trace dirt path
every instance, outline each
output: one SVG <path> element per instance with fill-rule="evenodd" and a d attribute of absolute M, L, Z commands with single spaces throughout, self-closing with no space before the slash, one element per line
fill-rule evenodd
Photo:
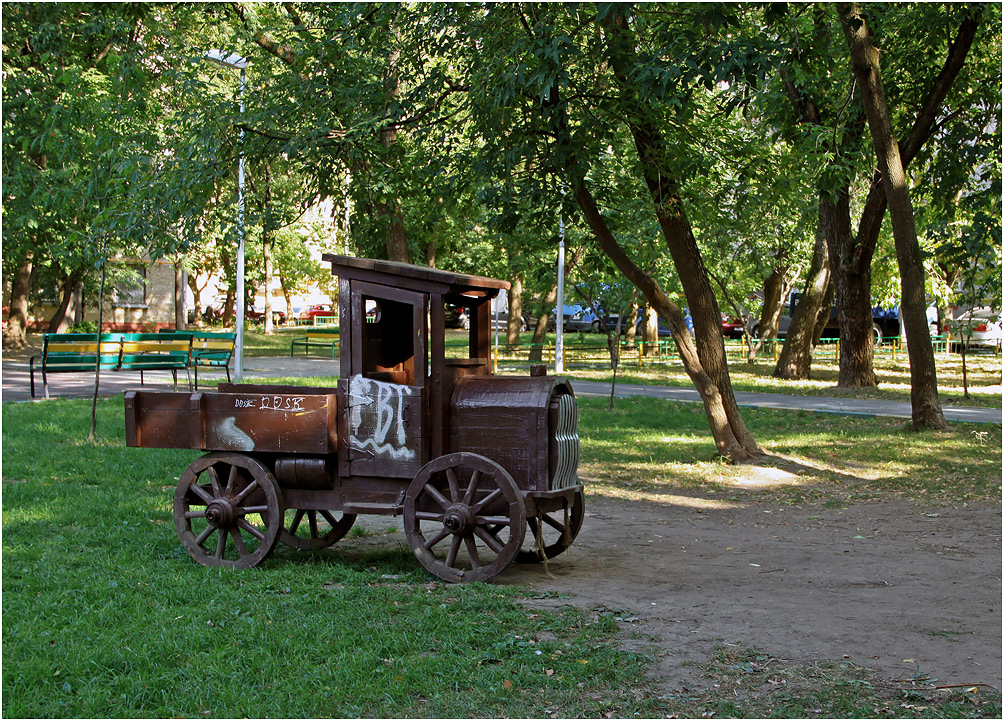
<path fill-rule="evenodd" d="M 570 553 L 550 562 L 551 579 L 539 567 L 514 565 L 498 578 L 503 583 L 526 584 L 567 598 L 546 597 L 534 603 L 620 610 L 627 643 L 640 643 L 661 658 L 655 671 L 668 689 L 701 688 L 700 672 L 687 662 L 706 664 L 721 643 L 754 649 L 792 663 L 843 659 L 873 669 L 886 679 L 929 677 L 933 685 L 988 683 L 1000 690 L 1002 662 L 1001 508 L 987 505 L 929 509 L 897 501 L 828 509 L 720 502 L 669 495 L 664 503 L 630 501 L 589 495 L 584 526 Z"/>

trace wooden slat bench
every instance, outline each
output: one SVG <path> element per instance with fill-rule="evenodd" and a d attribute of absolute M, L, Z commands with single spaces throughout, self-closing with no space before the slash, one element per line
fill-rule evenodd
<path fill-rule="evenodd" d="M 228 332 L 208 332 L 192 331 L 183 333 L 190 337 L 190 366 L 195 370 L 195 389 L 198 390 L 198 374 L 199 368 L 221 368 L 225 370 L 227 377 L 227 383 L 231 381 L 229 366 L 234 350 L 236 338 L 236 333 Z"/>
<path fill-rule="evenodd" d="M 317 327 L 307 331 L 306 336 L 300 336 L 293 339 L 290 346 L 290 357 L 294 356 L 295 350 L 299 347 L 303 347 L 304 355 L 308 355 L 310 351 L 311 345 L 330 349 L 332 360 L 336 357 L 339 346 L 339 327 Z"/>
<path fill-rule="evenodd" d="M 116 370 L 127 371 L 140 371 L 141 385 L 144 385 L 144 372 L 151 370 L 166 370 L 171 371 L 176 391 L 178 370 L 184 370 L 188 376 L 190 390 L 192 385 L 189 369 L 190 340 L 180 333 L 134 333 L 122 335 L 120 362 Z"/>
<path fill-rule="evenodd" d="M 41 356 L 32 356 L 29 360 L 31 398 L 35 399 L 35 361 L 40 360 L 39 368 L 42 375 L 44 397 L 48 398 L 47 375 L 51 373 L 86 372 L 93 373 L 98 365 L 105 370 L 113 370 L 118 367 L 121 353 L 121 334 L 101 334 L 99 343 L 98 334 L 72 333 L 50 334 L 43 335 L 43 347 Z"/>

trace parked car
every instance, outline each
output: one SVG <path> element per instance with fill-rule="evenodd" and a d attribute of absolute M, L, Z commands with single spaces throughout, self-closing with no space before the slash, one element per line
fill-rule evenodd
<path fill-rule="evenodd" d="M 312 320 L 317 317 L 333 317 L 334 313 L 331 304 L 315 304 L 300 313 L 298 318 L 301 320 Z"/>
<path fill-rule="evenodd" d="M 963 307 L 953 309 L 953 320 L 947 325 L 952 337 L 951 349 L 956 352 L 960 352 L 965 342 L 966 349 L 981 348 L 1000 349 L 1002 342 L 1002 325 L 1004 318 L 1000 312 L 994 312 L 988 307 L 967 308 Z"/>
<path fill-rule="evenodd" d="M 660 316 L 658 319 L 658 333 L 659 337 L 671 337 L 672 333 L 665 320 Z M 690 333 L 693 334 L 694 327 L 692 318 L 688 310 L 684 308 L 684 319 Z M 636 328 L 636 335 L 641 336 L 644 329 L 644 318 L 639 318 Z"/>
<path fill-rule="evenodd" d="M 501 311 L 496 314 L 492 313 L 492 328 L 496 329 L 496 322 L 499 330 L 506 330 L 508 326 L 509 315 L 508 311 Z M 521 314 L 520 331 L 522 332 L 532 330 L 536 327 L 537 320 L 526 313 Z"/>
<path fill-rule="evenodd" d="M 725 313 L 722 313 L 722 331 L 724 338 L 741 339 L 743 336 L 744 323 L 742 319 L 734 316 L 729 316 Z"/>
<path fill-rule="evenodd" d="M 264 319 L 265 314 L 263 308 L 257 306 L 246 309 L 245 314 L 248 320 L 259 321 Z M 279 325 L 284 324 L 286 319 L 286 315 L 284 311 L 273 309 L 272 312 L 273 323 Z"/>
<path fill-rule="evenodd" d="M 446 304 L 444 311 L 445 319 L 445 327 L 469 330 L 470 326 L 470 320 L 467 309 L 461 305 Z"/>
<path fill-rule="evenodd" d="M 873 332 L 875 343 L 880 344 L 884 337 L 892 337 L 898 335 L 899 331 L 898 310 L 889 310 L 876 307 L 872 309 L 873 319 Z M 784 304 L 779 320 L 777 338 L 786 338 L 792 319 L 793 303 L 797 303 L 798 294 L 792 293 L 793 302 Z M 838 310 L 835 305 L 831 309 L 830 317 L 822 333 L 822 338 L 839 338 Z M 759 339 L 761 331 L 759 316 L 750 316 L 747 322 L 751 337 Z"/>

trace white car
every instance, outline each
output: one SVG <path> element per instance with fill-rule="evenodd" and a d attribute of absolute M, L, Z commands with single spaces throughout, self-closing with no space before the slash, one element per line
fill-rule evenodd
<path fill-rule="evenodd" d="M 1000 350 L 1002 341 L 1002 315 L 999 311 L 995 312 L 990 307 L 979 307 L 975 308 L 957 307 L 953 313 L 953 319 L 949 329 L 952 336 L 952 346 L 953 350 L 960 348 L 963 343 L 967 343 L 967 348 L 982 347 Z"/>

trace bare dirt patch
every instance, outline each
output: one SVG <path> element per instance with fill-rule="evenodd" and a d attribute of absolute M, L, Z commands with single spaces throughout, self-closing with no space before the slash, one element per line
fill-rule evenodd
<path fill-rule="evenodd" d="M 808 664 L 824 661 L 847 662 L 871 669 L 885 680 L 920 680 L 929 685 L 988 684 L 1000 690 L 1002 665 L 1001 507 L 991 504 L 930 508 L 898 500 L 831 507 L 786 506 L 762 502 L 667 494 L 661 501 L 613 498 L 589 494 L 583 528 L 571 550 L 549 563 L 549 577 L 542 567 L 512 565 L 497 581 L 534 586 L 542 595 L 531 603 L 546 607 L 566 605 L 617 610 L 626 643 L 655 656 L 657 681 L 669 690 L 697 689 L 706 683 L 699 670 L 722 648 L 755 649 L 787 663 Z M 779 479 L 757 477 L 753 480 L 768 484 Z"/>

